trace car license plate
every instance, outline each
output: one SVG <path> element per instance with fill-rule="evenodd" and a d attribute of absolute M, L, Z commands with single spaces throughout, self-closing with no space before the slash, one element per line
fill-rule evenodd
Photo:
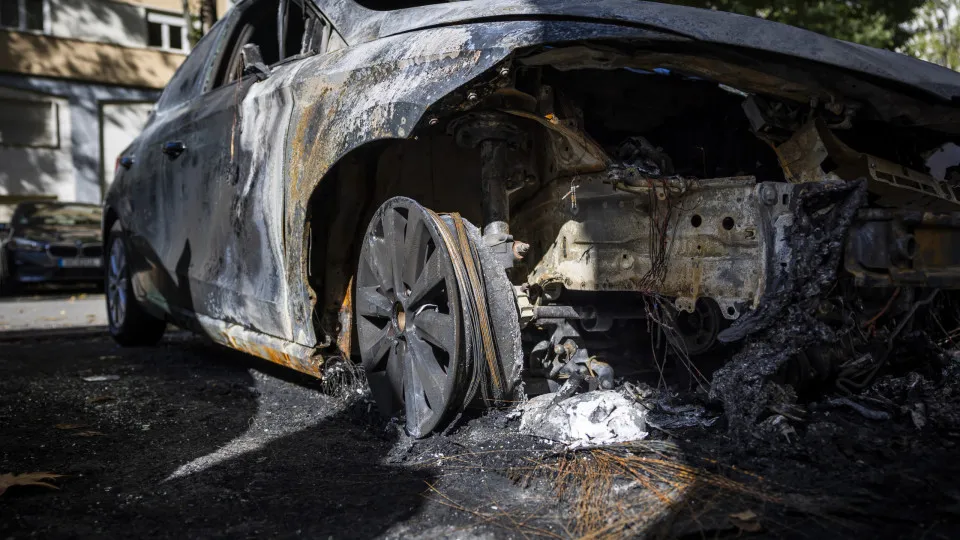
<path fill-rule="evenodd" d="M 101 258 L 97 257 L 82 257 L 78 258 L 60 259 L 59 266 L 63 268 L 95 268 L 101 266 Z"/>

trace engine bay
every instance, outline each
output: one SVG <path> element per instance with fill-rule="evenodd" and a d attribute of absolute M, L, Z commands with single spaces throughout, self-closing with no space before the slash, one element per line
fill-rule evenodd
<path fill-rule="evenodd" d="M 431 208 L 458 209 L 435 219 L 436 230 L 449 230 L 464 216 L 472 235 L 456 246 L 440 240 L 452 262 L 470 255 L 481 270 L 469 294 L 460 292 L 467 342 L 487 345 L 461 354 L 474 367 L 490 347 L 498 351 L 499 365 L 489 360 L 475 372 L 487 406 L 543 393 L 609 389 L 631 381 L 689 385 L 724 403 L 733 427 L 752 425 L 776 404 L 827 391 L 857 392 L 895 359 L 895 351 L 933 321 L 960 321 L 953 292 L 960 284 L 960 162 L 955 108 L 892 92 L 826 69 L 806 71 L 775 64 L 760 67 L 702 55 L 628 51 L 582 45 L 528 51 L 441 101 L 424 117 L 409 151 L 383 152 L 379 168 L 396 194 L 407 195 Z M 409 168 L 432 171 L 432 189 L 388 170 Z M 449 153 L 443 164 L 411 166 L 407 157 L 426 153 Z M 404 202 L 398 218 L 412 224 L 414 213 L 434 214 Z M 491 284 L 490 274 L 502 272 L 511 285 Z M 437 197 L 441 189 L 455 189 L 462 199 Z M 466 297 L 484 295 L 496 311 Z M 365 331 L 359 329 L 360 349 L 365 350 Z M 506 294 L 515 310 L 502 310 Z M 476 387 L 464 399 L 480 399 Z M 475 314 L 489 311 L 486 323 Z"/>

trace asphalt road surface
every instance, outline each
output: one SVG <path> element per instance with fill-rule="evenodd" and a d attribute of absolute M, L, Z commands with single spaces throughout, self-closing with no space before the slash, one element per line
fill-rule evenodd
<path fill-rule="evenodd" d="M 490 537 L 492 528 L 425 496 L 436 477 L 429 469 L 403 461 L 412 443 L 395 424 L 385 422 L 359 392 L 348 389 L 331 397 L 317 380 L 222 347 L 172 327 L 156 348 L 120 348 L 106 334 L 102 295 L 67 292 L 3 300 L 0 307 L 4 327 L 0 334 L 0 492 L 6 473 L 48 472 L 63 475 L 52 481 L 59 489 L 13 486 L 0 495 L 0 538 L 263 537 L 351 538 L 384 537 Z M 471 487 L 513 489 L 513 483 L 504 476 L 469 481 Z"/>
<path fill-rule="evenodd" d="M 812 402 L 795 432 L 746 447 L 728 437 L 722 425 L 651 432 L 650 453 L 628 476 L 596 459 L 589 450 L 573 453 L 547 441 L 518 435 L 516 418 L 506 411 L 464 417 L 449 433 L 414 442 L 395 421 L 383 420 L 358 386 L 344 383 L 335 392 L 312 379 L 173 329 L 153 348 L 120 348 L 105 334 L 101 295 L 65 292 L 1 301 L 0 349 L 0 538 L 298 538 L 549 538 L 637 536 L 699 538 L 842 538 L 859 537 L 960 538 L 960 463 L 960 364 L 950 364 L 941 374 L 899 373 L 882 379 L 870 404 L 887 403 L 884 419 L 869 419 L 851 406 Z M 55 488 L 14 486 L 3 492 L 8 473 L 55 472 Z M 648 463 L 661 464 L 653 477 L 641 474 Z M 669 443 L 674 449 L 668 460 L 657 445 Z M 615 472 L 620 484 L 604 483 Z"/>

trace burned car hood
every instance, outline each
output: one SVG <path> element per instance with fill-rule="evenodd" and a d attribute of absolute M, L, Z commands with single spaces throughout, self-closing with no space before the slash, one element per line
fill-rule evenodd
<path fill-rule="evenodd" d="M 376 12 L 357 7 L 361 13 L 353 21 L 364 21 L 360 25 L 342 21 L 346 40 L 351 43 L 362 42 L 426 28 L 495 20 L 541 19 L 546 20 L 593 21 L 634 26 L 700 42 L 783 55 L 824 64 L 907 85 L 946 100 L 960 100 L 960 74 L 939 66 L 893 52 L 841 41 L 806 30 L 758 18 L 718 11 L 633 0 L 604 0 L 589 2 L 578 0 L 473 0 L 447 3 L 387 12 Z M 316 0 L 321 6 L 328 2 L 344 6 L 345 0 Z"/>
<path fill-rule="evenodd" d="M 78 226 L 62 227 L 40 226 L 25 226 L 16 228 L 12 237 L 19 238 L 41 242 L 72 242 L 93 243 L 101 241 L 101 234 L 98 226 Z"/>

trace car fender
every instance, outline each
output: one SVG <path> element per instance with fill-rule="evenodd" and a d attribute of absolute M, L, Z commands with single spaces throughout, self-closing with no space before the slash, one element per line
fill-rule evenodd
<path fill-rule="evenodd" d="M 375 141 L 411 137 L 429 107 L 503 62 L 517 49 L 543 43 L 557 43 L 590 39 L 684 39 L 643 29 L 603 24 L 551 21 L 506 21 L 437 28 L 388 37 L 302 61 L 300 65 L 254 86 L 245 99 L 242 149 L 266 163 L 259 174 L 279 184 L 267 188 L 261 195 L 275 199 L 260 203 L 283 213 L 283 229 L 263 233 L 275 241 L 273 259 L 284 266 L 285 278 L 276 293 L 288 307 L 283 333 L 295 342 L 311 346 L 316 340 L 310 323 L 313 308 L 309 300 L 303 245 L 308 203 L 324 177 L 339 160 L 359 147 Z M 253 123 L 257 111 L 267 106 L 285 113 Z M 283 155 L 278 155 L 276 140 L 285 140 Z M 260 155 L 263 148 L 271 149 L 268 156 Z M 268 104 L 268 98 L 285 102 Z"/>

